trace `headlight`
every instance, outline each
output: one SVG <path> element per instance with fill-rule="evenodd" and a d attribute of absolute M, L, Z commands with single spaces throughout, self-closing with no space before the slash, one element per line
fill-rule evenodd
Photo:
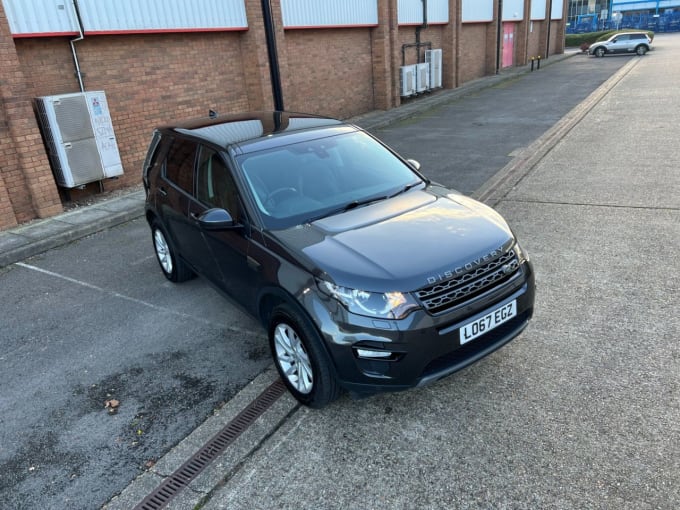
<path fill-rule="evenodd" d="M 516 241 L 514 246 L 513 249 L 515 252 L 517 256 L 520 263 L 520 264 L 525 261 L 529 261 L 529 256 L 527 252 L 522 248 L 518 241 Z"/>
<path fill-rule="evenodd" d="M 399 292 L 376 293 L 339 286 L 323 280 L 318 280 L 319 288 L 326 294 L 340 301 L 350 312 L 365 316 L 387 319 L 400 319 L 404 317 L 413 310 L 418 308 L 418 304 L 410 295 Z"/>

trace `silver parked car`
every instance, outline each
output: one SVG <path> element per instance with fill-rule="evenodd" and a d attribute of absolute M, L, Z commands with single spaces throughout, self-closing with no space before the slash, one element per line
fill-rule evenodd
<path fill-rule="evenodd" d="M 602 57 L 607 54 L 634 53 L 638 55 L 643 55 L 652 49 L 652 40 L 646 32 L 626 32 L 614 34 L 606 40 L 597 42 L 591 45 L 589 49 L 589 54 L 594 55 L 598 57 Z"/>

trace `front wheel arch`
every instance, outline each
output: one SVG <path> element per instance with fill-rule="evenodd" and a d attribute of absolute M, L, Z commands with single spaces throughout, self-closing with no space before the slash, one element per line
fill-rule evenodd
<path fill-rule="evenodd" d="M 273 307 L 269 315 L 267 329 L 270 348 L 275 365 L 284 383 L 292 395 L 304 405 L 314 408 L 321 408 L 331 403 L 340 396 L 341 389 L 337 381 L 334 365 L 321 335 L 305 311 L 287 301 L 282 301 Z"/>

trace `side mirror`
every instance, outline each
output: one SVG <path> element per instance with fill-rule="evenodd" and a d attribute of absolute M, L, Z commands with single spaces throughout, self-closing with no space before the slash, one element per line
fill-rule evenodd
<path fill-rule="evenodd" d="M 421 167 L 421 165 L 417 160 L 411 159 L 407 159 L 406 161 L 417 171 L 419 171 Z"/>
<path fill-rule="evenodd" d="M 226 210 L 219 208 L 213 208 L 206 211 L 195 219 L 203 229 L 211 231 L 225 230 L 237 226 L 230 214 Z"/>

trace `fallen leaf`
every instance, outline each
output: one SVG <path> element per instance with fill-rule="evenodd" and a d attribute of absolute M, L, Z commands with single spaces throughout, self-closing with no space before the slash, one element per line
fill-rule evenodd
<path fill-rule="evenodd" d="M 115 399 L 105 400 L 105 408 L 109 408 L 114 409 L 118 408 L 120 405 L 120 401 Z"/>

